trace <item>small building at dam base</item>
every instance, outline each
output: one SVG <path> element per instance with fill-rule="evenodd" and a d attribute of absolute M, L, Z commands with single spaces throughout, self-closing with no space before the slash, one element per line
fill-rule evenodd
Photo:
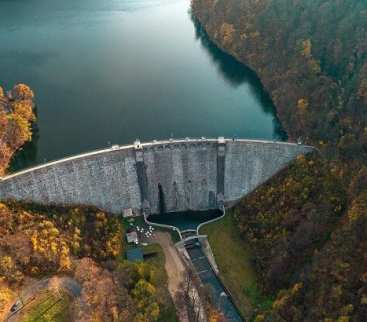
<path fill-rule="evenodd" d="M 182 212 L 192 210 L 206 210 L 220 208 L 224 205 L 231 205 L 273 176 L 290 162 L 299 156 L 314 151 L 312 147 L 300 144 L 281 142 L 239 139 L 203 139 L 161 140 L 145 143 L 138 141 L 131 145 L 118 146 L 65 158 L 22 171 L 0 178 L 0 200 L 12 199 L 43 204 L 74 205 L 92 205 L 109 212 L 119 214 L 124 213 L 141 214 L 143 210 L 153 213 L 159 213 L 163 203 L 166 212 Z"/>

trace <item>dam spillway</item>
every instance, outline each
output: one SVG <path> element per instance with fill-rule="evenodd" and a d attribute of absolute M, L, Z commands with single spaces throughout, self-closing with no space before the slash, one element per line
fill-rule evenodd
<path fill-rule="evenodd" d="M 76 205 L 92 205 L 113 213 L 131 212 L 137 215 L 144 210 L 153 213 L 160 213 L 160 195 L 164 195 L 166 212 L 182 212 L 192 210 L 204 210 L 213 209 L 234 203 L 270 178 L 298 156 L 312 152 L 314 148 L 300 144 L 269 141 L 217 138 L 219 139 L 190 139 L 159 141 L 144 143 L 137 141 L 132 145 L 118 146 L 66 158 L 12 174 L 0 179 L 0 200 L 12 199 L 43 204 Z"/>

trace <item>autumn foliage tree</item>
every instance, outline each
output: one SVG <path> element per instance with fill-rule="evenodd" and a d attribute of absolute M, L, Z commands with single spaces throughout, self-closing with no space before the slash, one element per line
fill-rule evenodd
<path fill-rule="evenodd" d="M 4 174 L 12 156 L 24 143 L 31 140 L 32 134 L 31 123 L 36 120 L 33 109 L 34 103 L 33 104 L 34 95 L 33 91 L 25 84 L 18 84 L 11 90 L 9 94 L 5 95 L 4 91 L 0 86 L 0 175 Z"/>

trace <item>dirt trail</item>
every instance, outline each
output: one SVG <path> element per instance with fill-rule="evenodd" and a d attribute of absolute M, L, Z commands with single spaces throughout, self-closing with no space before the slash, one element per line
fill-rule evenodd
<path fill-rule="evenodd" d="M 163 250 L 165 257 L 165 268 L 167 273 L 168 279 L 168 288 L 172 298 L 175 303 L 176 300 L 176 292 L 180 289 L 181 285 L 180 284 L 184 282 L 185 272 L 185 267 L 172 241 L 170 234 L 165 232 L 156 232 L 154 237 L 154 241 L 160 244 Z M 178 311 L 179 318 L 181 322 L 188 322 L 187 313 L 185 312 L 181 312 L 178 308 L 179 306 L 175 304 L 176 308 Z"/>

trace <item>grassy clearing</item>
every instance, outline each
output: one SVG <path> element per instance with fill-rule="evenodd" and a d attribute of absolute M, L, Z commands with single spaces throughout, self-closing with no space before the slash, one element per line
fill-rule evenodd
<path fill-rule="evenodd" d="M 144 254 L 148 254 L 155 253 L 155 255 L 148 259 L 146 261 L 151 264 L 154 265 L 161 267 L 164 267 L 165 263 L 165 258 L 164 253 L 160 245 L 156 243 L 152 244 L 148 244 L 150 245 L 143 247 L 143 252 Z"/>
<path fill-rule="evenodd" d="M 70 301 L 69 297 L 64 294 L 57 296 L 50 292 L 41 292 L 38 296 L 30 305 L 31 306 L 24 308 L 25 312 L 20 320 L 22 322 L 69 322 L 71 318 L 69 311 Z"/>
<path fill-rule="evenodd" d="M 256 276 L 250 261 L 250 252 L 245 246 L 238 229 L 237 224 L 234 220 L 232 213 L 229 210 L 227 214 L 223 219 L 205 226 L 201 229 L 200 233 L 208 235 L 208 239 L 220 271 L 220 275 L 223 282 L 231 292 L 238 308 L 245 317 L 250 317 L 256 308 L 261 308 L 270 306 L 272 301 L 261 294 L 256 282 Z"/>

